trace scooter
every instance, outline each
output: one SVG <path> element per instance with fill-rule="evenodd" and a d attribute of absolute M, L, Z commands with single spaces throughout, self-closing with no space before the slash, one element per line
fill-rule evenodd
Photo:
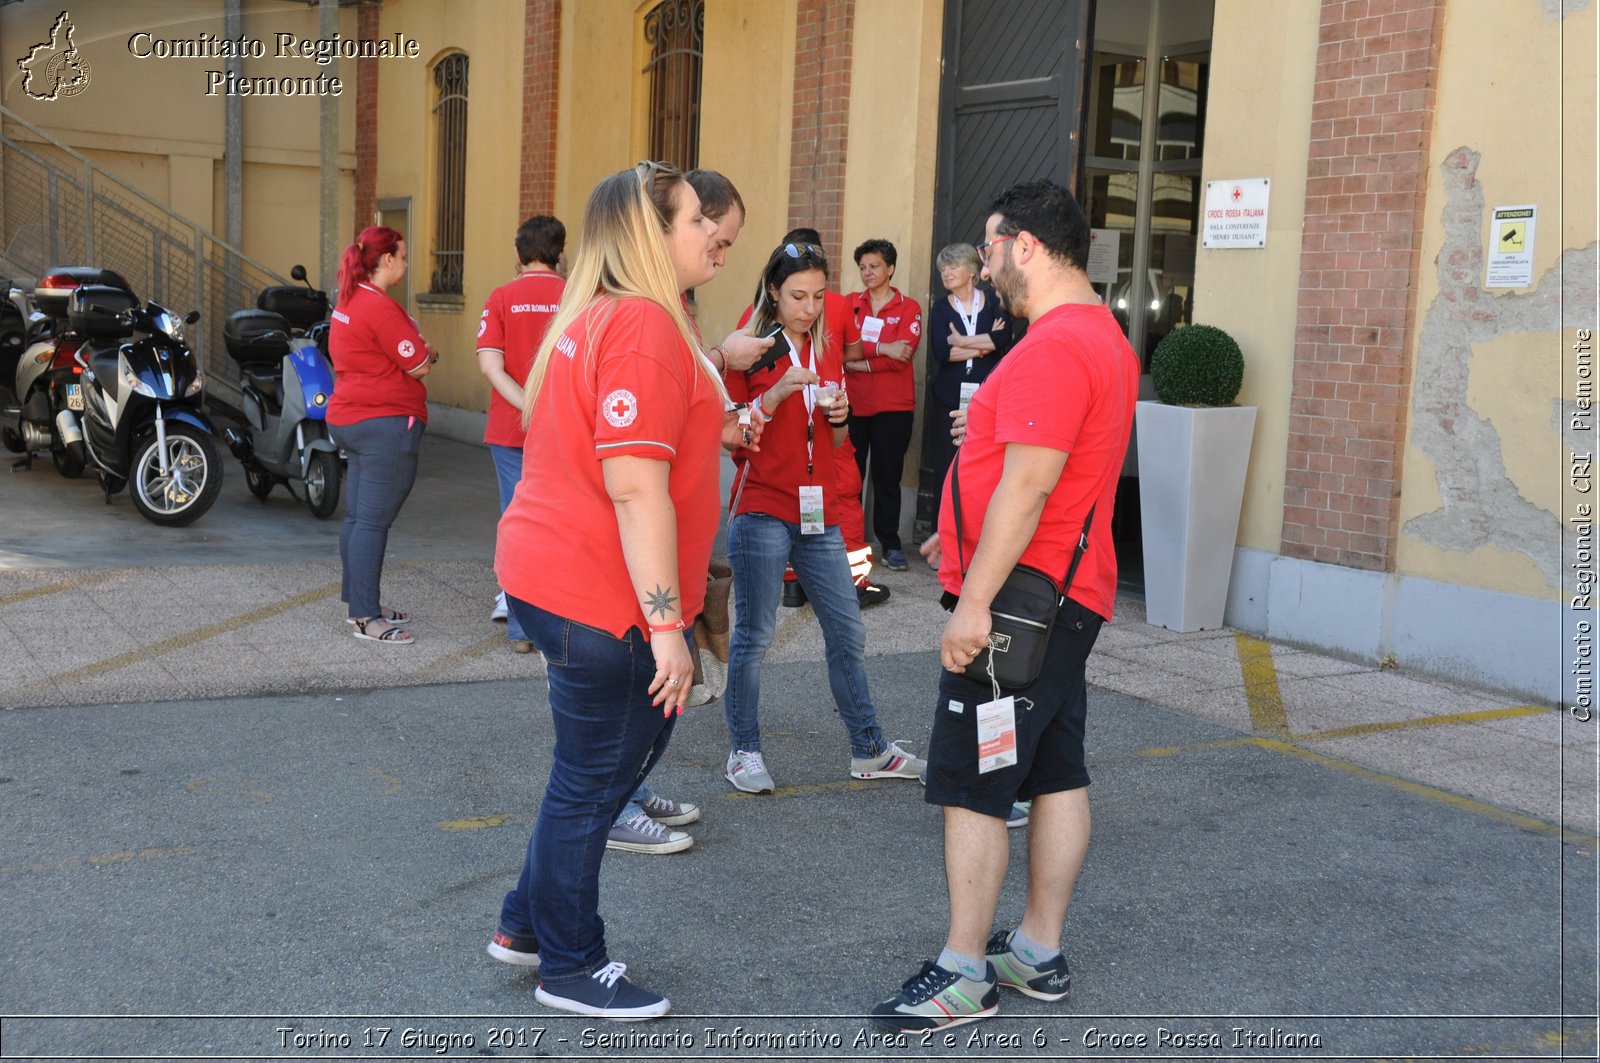
<path fill-rule="evenodd" d="M 220 493 L 223 471 L 213 436 L 215 429 L 202 408 L 205 380 L 194 354 L 184 341 L 185 326 L 200 320 L 198 310 L 181 319 L 153 302 L 142 304 L 129 289 L 87 284 L 74 290 L 68 300 L 68 326 L 84 339 L 74 357 L 83 371 L 83 442 L 88 460 L 95 466 L 107 503 L 127 485 L 139 513 L 154 523 L 169 526 L 188 525 L 209 510 Z"/>
<path fill-rule="evenodd" d="M 34 309 L 30 311 L 22 291 L 10 288 L 7 303 L 22 320 L 22 350 L 13 364 L 14 396 L 5 410 L 0 440 L 10 451 L 24 455 L 13 468 L 31 467 L 35 451 L 48 450 L 57 471 L 67 478 L 80 477 L 86 466 L 76 415 L 85 408 L 79 376 L 83 371 L 74 358 L 83 338 L 72 330 L 66 316 L 69 297 L 78 287 L 92 283 L 130 291 L 126 280 L 114 272 L 92 267 L 53 267 L 42 276 L 32 293 Z M 5 326 L 0 322 L 0 362 L 4 361 L 6 342 Z"/>
<path fill-rule="evenodd" d="M 0 276 L 0 403 L 8 406 L 17 404 L 19 397 L 11 390 L 15 378 L 17 365 L 24 349 L 29 322 L 34 313 L 28 302 L 25 291 L 17 286 L 11 278 Z"/>
<path fill-rule="evenodd" d="M 329 437 L 325 415 L 334 385 L 334 373 L 326 344 L 329 304 L 325 293 L 310 287 L 274 286 L 260 292 L 255 310 L 241 310 L 230 315 L 223 330 L 227 351 L 243 372 L 240 384 L 245 425 L 243 431 L 224 430 L 229 448 L 244 466 L 247 485 L 253 496 L 264 501 L 276 484 L 282 483 L 293 497 L 304 499 L 314 517 L 328 518 L 337 508 L 344 472 L 337 447 Z M 303 266 L 295 265 L 290 276 L 304 284 L 307 275 Z"/>

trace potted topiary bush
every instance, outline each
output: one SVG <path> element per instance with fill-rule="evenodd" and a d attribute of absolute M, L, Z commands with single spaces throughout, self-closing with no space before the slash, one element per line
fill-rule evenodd
<path fill-rule="evenodd" d="M 1234 405 L 1243 384 L 1244 358 L 1238 343 L 1222 329 L 1207 325 L 1188 325 L 1167 333 L 1152 358 L 1151 377 L 1158 401 L 1137 403 L 1136 430 L 1143 540 L 1147 623 L 1177 631 L 1207 630 L 1222 627 L 1257 408 Z"/>

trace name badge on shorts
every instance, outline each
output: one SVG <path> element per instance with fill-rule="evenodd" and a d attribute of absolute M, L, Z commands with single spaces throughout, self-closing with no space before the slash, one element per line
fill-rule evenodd
<path fill-rule="evenodd" d="M 1018 760 L 1014 697 L 1009 696 L 981 704 L 977 708 L 978 773 L 982 774 L 1017 764 Z"/>
<path fill-rule="evenodd" d="M 822 488 L 818 485 L 803 485 L 798 488 L 801 535 L 821 534 L 824 530 L 824 509 Z"/>

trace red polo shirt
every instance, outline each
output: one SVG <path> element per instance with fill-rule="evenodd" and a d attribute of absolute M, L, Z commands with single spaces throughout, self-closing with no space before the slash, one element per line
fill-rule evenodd
<path fill-rule="evenodd" d="M 1052 575 L 1059 584 L 1066 573 L 1090 505 L 1097 506 L 1087 549 L 1068 595 L 1075 601 L 1110 620 L 1118 579 L 1111 529 L 1114 498 L 1133 423 L 1141 366 L 1108 308 L 1101 305 L 1069 304 L 1056 307 L 1031 324 L 1025 337 L 994 369 L 968 407 L 967 434 L 957 453 L 960 470 L 964 538 L 960 550 L 969 568 L 990 500 L 1000 480 L 1007 444 L 1018 443 L 1049 447 L 1069 454 L 1062 476 L 1047 498 L 1037 531 L 1019 561 Z M 947 476 L 941 505 L 939 531 L 942 550 L 939 580 L 946 590 L 959 595 L 962 582 L 949 480 Z"/>
<path fill-rule="evenodd" d="M 876 354 L 878 343 L 904 341 L 910 344 L 913 357 L 922 333 L 922 311 L 919 304 L 891 287 L 892 297 L 874 314 L 872 310 L 870 294 L 864 291 L 848 296 L 850 315 L 845 343 L 862 343 L 867 370 L 852 372 L 850 395 L 853 411 L 857 416 L 869 416 L 883 412 L 915 410 L 916 401 L 914 357 L 903 362 Z M 869 318 L 875 318 L 882 323 L 877 342 L 863 341 L 863 332 Z"/>
<path fill-rule="evenodd" d="M 406 375 L 431 357 L 417 326 L 396 301 L 377 288 L 363 282 L 343 305 L 333 311 L 328 346 L 337 377 L 327 412 L 328 424 L 347 425 L 382 416 L 411 416 L 427 421 L 426 390 L 422 380 Z"/>
<path fill-rule="evenodd" d="M 758 453 L 741 450 L 734 454 L 736 473 L 730 507 L 738 499 L 733 514 L 760 512 L 795 524 L 800 522 L 798 488 L 804 484 L 823 487 L 825 524 L 838 524 L 839 512 L 836 496 L 833 426 L 827 422 L 827 411 L 817 404 L 808 417 L 803 390 L 780 402 L 763 432 Z M 729 395 L 735 402 L 755 401 L 780 380 L 793 363 L 793 358 L 781 358 L 772 366 L 757 373 L 732 372 L 726 377 Z M 845 387 L 842 363 L 842 344 L 829 340 L 815 366 L 820 381 Z M 808 337 L 798 354 L 801 366 L 812 367 L 811 345 Z M 812 424 L 812 439 L 808 455 L 806 425 Z M 748 322 L 750 312 L 748 308 L 738 327 Z M 785 345 L 786 338 L 780 335 L 776 342 Z M 847 390 L 854 399 L 853 381 Z"/>
<path fill-rule="evenodd" d="M 520 385 L 525 383 L 533 358 L 551 320 L 557 311 L 565 283 L 558 274 L 544 270 L 522 272 L 512 281 L 495 289 L 488 298 L 480 319 L 476 349 L 502 353 L 506 373 Z M 520 408 L 514 407 L 491 386 L 487 422 L 484 443 L 521 448 L 524 438 Z"/>
<path fill-rule="evenodd" d="M 700 369 L 701 356 L 690 350 L 665 310 L 647 299 L 597 298 L 558 339 L 525 441 L 522 477 L 498 528 L 495 570 L 505 592 L 559 616 L 624 637 L 630 627 L 649 628 L 623 556 L 616 510 L 603 481 L 602 460 L 627 454 L 670 463 L 669 490 L 677 521 L 678 572 L 673 594 L 681 596 L 681 616 L 691 622 L 703 609 L 707 569 L 718 522 L 719 461 L 723 403 L 719 387 Z"/>

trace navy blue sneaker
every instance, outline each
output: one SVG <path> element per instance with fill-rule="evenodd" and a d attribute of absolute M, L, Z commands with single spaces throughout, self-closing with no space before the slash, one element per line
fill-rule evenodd
<path fill-rule="evenodd" d="M 907 571 L 909 566 L 906 556 L 901 549 L 885 549 L 883 560 L 886 567 L 894 571 Z"/>
<path fill-rule="evenodd" d="M 1011 948 L 1010 940 L 1014 931 L 999 931 L 992 936 L 986 945 L 986 955 L 998 977 L 998 984 L 1015 990 L 1035 999 L 1047 1001 L 1058 1001 L 1067 997 L 1070 987 L 1070 972 L 1063 955 L 1059 953 L 1052 959 L 1039 966 L 1031 965 Z"/>
<path fill-rule="evenodd" d="M 523 966 L 538 966 L 541 961 L 538 951 L 538 942 L 534 936 L 520 937 L 497 930 L 493 935 L 486 950 L 493 958 L 508 964 Z"/>
<path fill-rule="evenodd" d="M 986 980 L 976 981 L 925 960 L 920 973 L 904 983 L 899 994 L 878 1004 L 872 1009 L 871 1016 L 875 1024 L 895 1031 L 916 1032 L 971 1022 L 998 1014 L 998 990 L 994 965 L 986 965 Z"/>
<path fill-rule="evenodd" d="M 536 1001 L 546 1006 L 587 1016 L 622 1021 L 637 1021 L 666 1015 L 671 1008 L 668 998 L 636 986 L 624 976 L 626 965 L 613 962 L 583 979 L 550 987 L 541 981 L 535 992 Z"/>

